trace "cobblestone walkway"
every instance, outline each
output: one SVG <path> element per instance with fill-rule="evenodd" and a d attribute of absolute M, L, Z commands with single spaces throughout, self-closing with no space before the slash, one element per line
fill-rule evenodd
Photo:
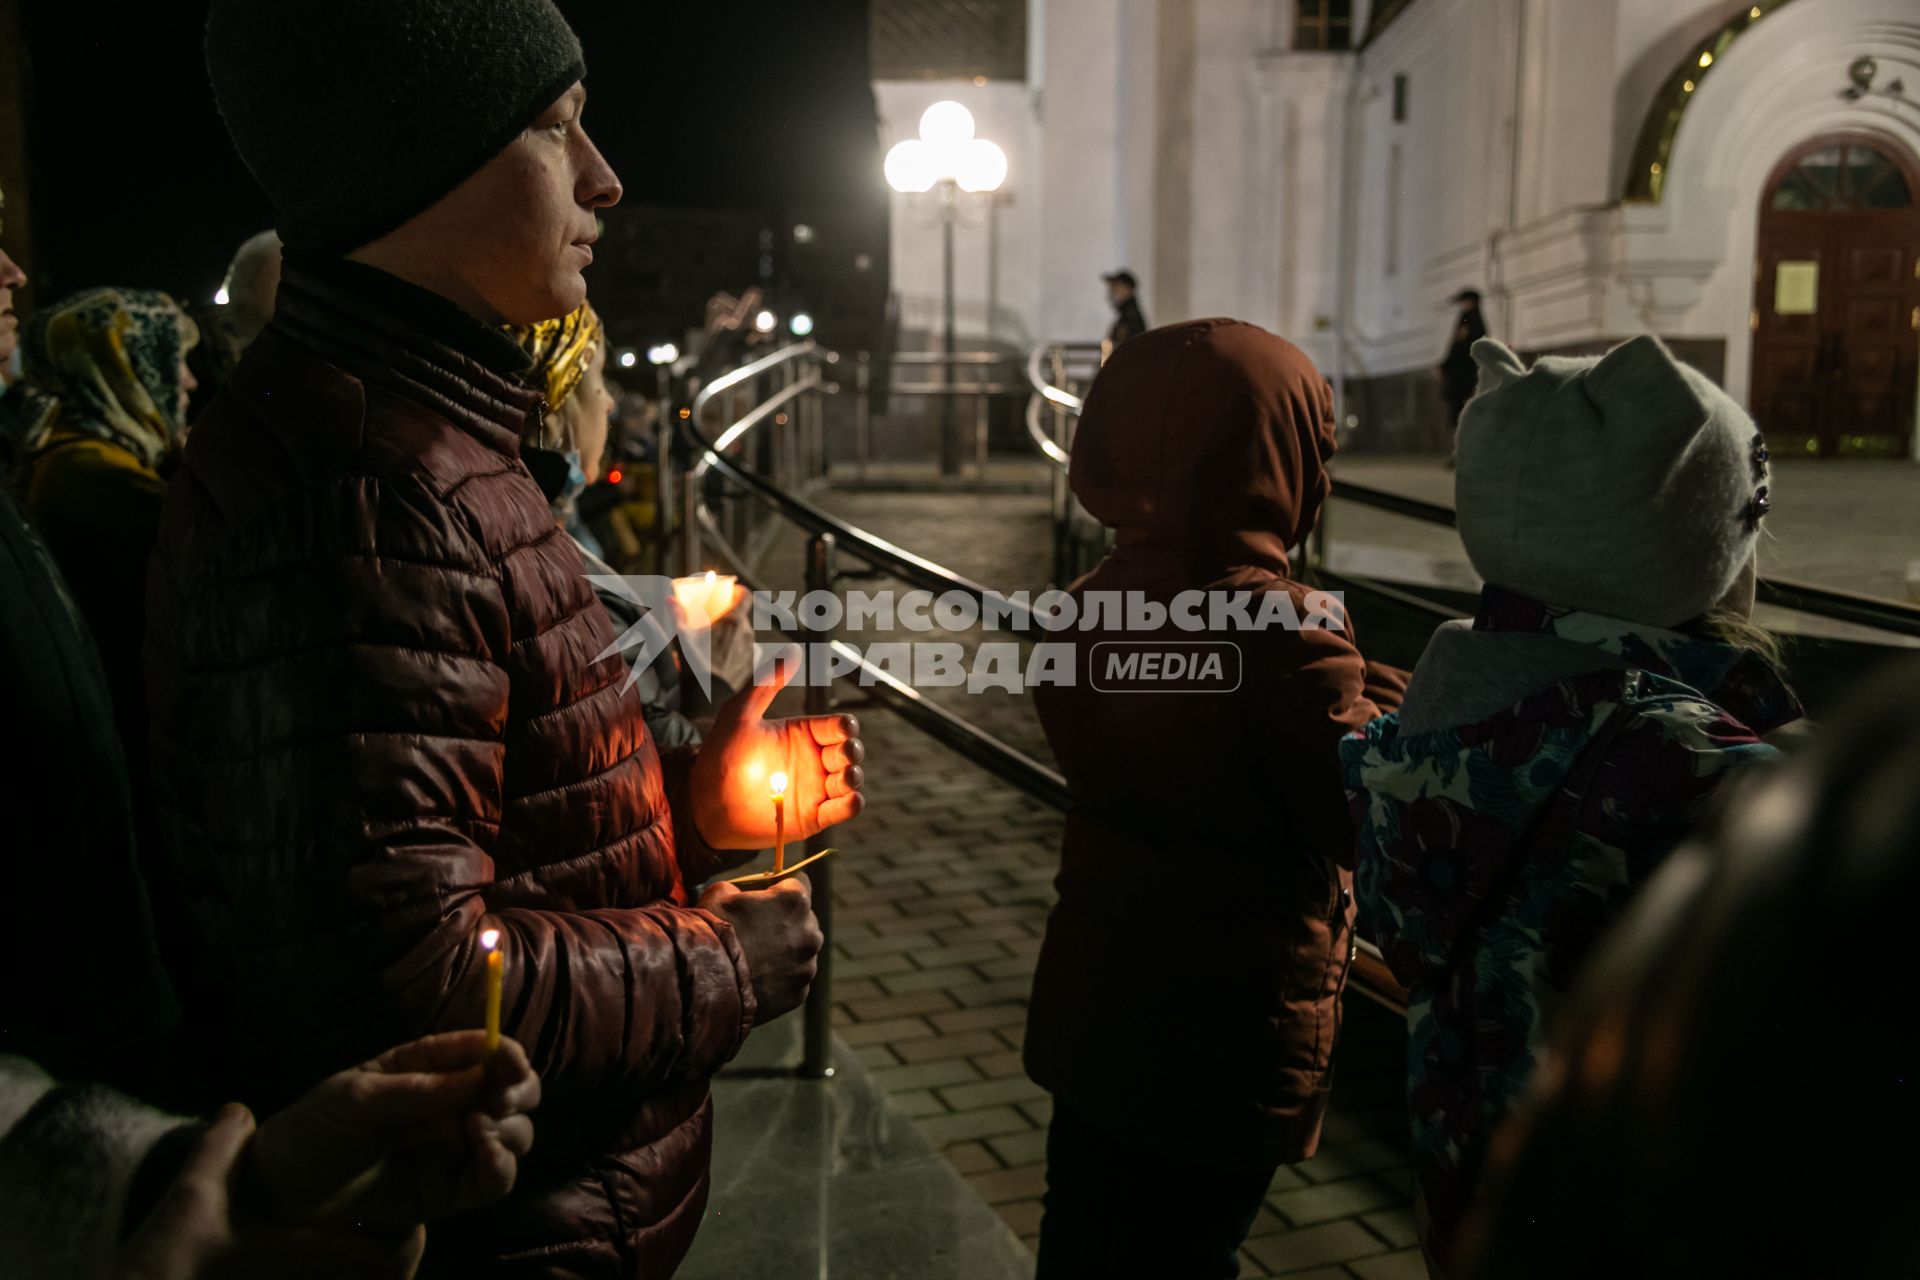
<path fill-rule="evenodd" d="M 874 765 L 868 811 L 846 833 L 835 877 L 836 1028 L 902 1109 L 1024 1241 L 1034 1243 L 1040 1222 L 1049 1098 L 1023 1074 L 1020 1056 L 1032 970 L 1045 924 L 1062 825 L 1060 815 L 978 769 L 878 706 L 858 708 Z M 1349 1006 L 1333 1113 L 1316 1159 L 1279 1172 L 1243 1254 L 1243 1275 L 1390 1280 L 1425 1276 L 1414 1241 L 1398 1099 L 1403 1036 L 1397 1018 L 1356 996 Z M 1003 591 L 1044 587 L 1048 533 L 1045 496 L 833 493 L 821 503 L 841 517 Z M 1027 697 L 951 690 L 950 706 L 1021 749 L 1050 760 Z M 798 539 L 769 553 L 765 577 L 797 586 Z"/>

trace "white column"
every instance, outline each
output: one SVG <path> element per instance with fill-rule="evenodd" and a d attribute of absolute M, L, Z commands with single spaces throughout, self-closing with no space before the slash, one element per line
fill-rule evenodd
<path fill-rule="evenodd" d="M 1122 7 L 1111 0 L 1046 0 L 1038 5 L 1043 31 L 1037 92 L 1039 233 L 1040 337 L 1094 341 L 1106 331 L 1110 312 L 1099 276 L 1120 264 L 1120 111 L 1151 112 L 1150 103 L 1122 100 Z"/>

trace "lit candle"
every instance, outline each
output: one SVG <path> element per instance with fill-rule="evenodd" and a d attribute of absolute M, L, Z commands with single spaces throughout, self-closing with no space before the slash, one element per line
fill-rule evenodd
<path fill-rule="evenodd" d="M 711 570 L 702 574 L 673 579 L 674 596 L 680 612 L 682 625 L 690 629 L 698 629 L 713 625 L 733 610 L 743 593 L 733 575 L 720 575 Z"/>
<path fill-rule="evenodd" d="M 788 778 L 785 772 L 777 771 L 771 775 L 769 782 L 775 819 L 776 837 L 774 871 L 778 873 L 784 870 L 784 852 L 786 840 L 785 832 L 784 801 L 788 785 Z"/>
<path fill-rule="evenodd" d="M 481 946 L 486 949 L 485 972 L 485 1051 L 490 1054 L 497 1050 L 500 1042 L 500 1021 L 502 996 L 503 955 L 498 946 L 500 935 L 497 929 L 486 929 L 480 935 Z"/>

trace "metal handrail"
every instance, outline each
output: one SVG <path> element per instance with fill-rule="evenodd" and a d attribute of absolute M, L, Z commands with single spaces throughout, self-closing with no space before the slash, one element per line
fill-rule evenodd
<path fill-rule="evenodd" d="M 1760 576 L 1756 585 L 1757 601 L 1788 610 L 1908 636 L 1920 637 L 1920 607 L 1880 597 L 1869 596 L 1776 576 Z M 1332 481 L 1332 497 L 1429 523 L 1457 529 L 1457 512 L 1453 508 L 1337 478 Z M 1037 419 L 1042 398 L 1068 414 L 1078 416 L 1085 401 L 1047 382 L 1041 361 L 1051 347 L 1036 347 L 1030 354 L 1027 366 L 1029 381 L 1036 393 L 1029 404 L 1028 430 L 1049 460 L 1064 472 L 1069 460 L 1065 451 L 1042 441 Z"/>
<path fill-rule="evenodd" d="M 893 363 L 937 365 L 942 364 L 982 364 L 1017 363 L 1017 357 L 1003 353 L 987 351 L 972 351 L 948 353 L 935 351 L 917 352 L 894 352 L 889 358 Z"/>
<path fill-rule="evenodd" d="M 1041 421 L 1046 401 L 1038 394 L 1030 397 L 1025 416 L 1026 430 L 1040 452 L 1061 472 L 1065 473 L 1069 468 L 1070 454 L 1048 435 Z"/>
<path fill-rule="evenodd" d="M 905 382 L 895 381 L 890 386 L 891 392 L 896 395 L 961 396 L 999 396 L 1025 393 L 1027 389 L 1024 383 L 982 382 L 977 383 L 957 382 Z"/>
<path fill-rule="evenodd" d="M 833 536 L 837 553 L 851 556 L 874 569 L 935 593 L 960 592 L 984 605 L 990 601 L 1023 624 L 1006 628 L 1026 638 L 1037 639 L 1041 633 L 1027 611 L 1008 598 L 840 519 L 793 495 L 740 460 L 723 455 L 719 450 L 770 418 L 772 411 L 765 403 L 727 427 L 718 440 L 706 437 L 702 413 L 714 395 L 782 364 L 812 356 L 816 345 L 808 341 L 785 348 L 718 380 L 698 396 L 681 430 L 697 461 L 689 471 L 690 543 L 692 527 L 701 528 L 729 569 L 751 589 L 759 586 L 744 556 L 727 539 L 705 498 L 705 478 L 711 471 L 751 493 L 788 520 L 811 533 Z M 847 678 L 856 678 L 922 730 L 1038 799 L 1064 809 L 1067 803 L 1066 782 L 1059 773 L 936 704 L 841 641 L 831 641 L 833 653 L 854 665 Z M 775 395 L 818 386 L 818 373 L 805 375 Z"/>
<path fill-rule="evenodd" d="M 1069 412 L 1077 415 L 1083 407 L 1084 400 L 1061 388 L 1053 386 L 1047 378 L 1042 365 L 1043 356 L 1052 349 L 1038 346 L 1029 355 L 1026 366 L 1029 383 L 1037 395 Z"/>

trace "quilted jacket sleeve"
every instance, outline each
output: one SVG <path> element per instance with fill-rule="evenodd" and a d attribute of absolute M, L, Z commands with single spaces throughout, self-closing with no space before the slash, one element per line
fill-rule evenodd
<path fill-rule="evenodd" d="M 1275 643 L 1285 645 L 1285 658 L 1274 667 L 1285 673 L 1260 707 L 1271 754 L 1265 766 L 1272 777 L 1282 778 L 1288 829 L 1294 840 L 1319 851 L 1346 868 L 1353 865 L 1353 832 L 1340 774 L 1339 741 L 1347 734 L 1362 727 L 1380 713 L 1372 698 L 1374 671 L 1344 630 L 1312 629 L 1282 635 Z"/>
<path fill-rule="evenodd" d="M 213 498 L 175 492 L 150 585 L 149 679 L 157 779 L 174 855 L 205 905 L 208 928 L 250 1023 L 293 1071 L 311 1078 L 427 1032 L 479 1025 L 483 1008 L 482 927 L 499 927 L 506 937 L 504 1031 L 526 1044 L 555 1104 L 711 1073 L 737 1050 L 755 1016 L 748 972 L 731 928 L 712 914 L 663 902 L 636 909 L 490 909 L 507 756 L 509 615 L 502 580 L 456 512 L 422 480 L 357 476 L 335 482 L 213 538 Z"/>

